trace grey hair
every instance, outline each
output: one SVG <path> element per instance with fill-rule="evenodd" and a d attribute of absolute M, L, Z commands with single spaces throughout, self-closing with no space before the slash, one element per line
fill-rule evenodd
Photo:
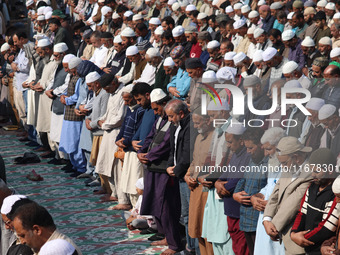
<path fill-rule="evenodd" d="M 176 99 L 172 99 L 166 104 L 165 109 L 171 109 L 175 114 L 179 114 L 181 110 L 185 114 L 187 114 L 189 112 L 187 104 L 182 101 L 183 100 Z"/>
<path fill-rule="evenodd" d="M 269 144 L 274 145 L 276 146 L 279 142 L 285 135 L 285 131 L 282 128 L 278 127 L 272 127 L 274 128 L 269 128 L 269 129 L 265 131 L 261 139 L 261 144 L 264 144 L 268 142 Z"/>

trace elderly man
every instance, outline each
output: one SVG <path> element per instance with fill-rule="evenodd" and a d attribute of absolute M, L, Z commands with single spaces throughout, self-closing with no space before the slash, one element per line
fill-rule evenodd
<path fill-rule="evenodd" d="M 326 57 L 326 58 L 330 59 L 330 53 L 332 49 L 332 41 L 330 37 L 326 36 L 321 38 L 318 43 L 318 49 L 322 56 Z"/>
<path fill-rule="evenodd" d="M 340 25 L 338 24 L 332 24 L 331 26 L 332 42 L 332 47 L 333 49 L 339 47 L 340 47 L 340 32 L 339 34 Z"/>
<path fill-rule="evenodd" d="M 191 49 L 192 44 L 186 40 L 185 33 L 185 31 L 183 27 L 181 26 L 177 26 L 172 30 L 172 34 L 175 41 L 175 46 L 182 46 L 184 49 L 184 53 L 186 57 L 190 57 L 189 56 Z"/>
<path fill-rule="evenodd" d="M 327 87 L 322 96 L 322 97 L 325 101 L 326 104 L 332 104 L 336 106 L 338 109 L 340 106 L 340 86 L 339 82 L 340 74 L 340 68 L 334 65 L 330 65 L 323 71 L 323 76 L 325 80 L 325 84 Z"/>
<path fill-rule="evenodd" d="M 288 61 L 283 67 L 283 74 L 287 81 L 294 79 L 299 81 L 303 88 L 308 89 L 311 85 L 311 81 L 303 74 L 301 70 L 302 70 L 299 66 L 295 61 Z"/>
<path fill-rule="evenodd" d="M 316 49 L 314 40 L 311 37 L 307 36 L 301 43 L 301 48 L 304 55 L 305 61 L 305 65 L 307 68 L 305 68 L 305 74 L 306 76 L 308 72 L 308 67 L 309 69 L 312 65 L 313 61 L 317 58 L 322 56 L 320 52 Z"/>
<path fill-rule="evenodd" d="M 273 241 L 283 240 L 286 254 L 304 254 L 304 249 L 293 242 L 290 238 L 290 234 L 291 228 L 294 222 L 294 218 L 297 213 L 298 212 L 301 200 L 305 192 L 311 181 L 310 172 L 305 168 L 308 163 L 308 153 L 312 151 L 312 147 L 305 147 L 294 137 L 288 136 L 281 139 L 276 147 L 277 151 L 277 157 L 281 165 L 286 170 L 282 172 L 281 177 L 276 184 L 272 193 L 268 200 L 267 204 L 264 211 L 263 224 L 267 233 Z M 289 206 L 290 210 L 286 210 Z"/>
<path fill-rule="evenodd" d="M 319 57 L 314 60 L 312 66 L 311 73 L 310 77 L 311 75 L 312 84 L 309 89 L 312 97 L 317 97 L 321 98 L 324 94 L 324 93 L 327 88 L 324 77 L 324 70 L 328 67 L 329 63 L 329 61 L 324 57 Z"/>
<path fill-rule="evenodd" d="M 239 43 L 235 49 L 236 54 L 237 53 L 242 52 L 247 52 L 249 46 L 251 42 L 250 41 L 247 34 L 248 29 L 247 26 L 246 21 L 242 19 L 239 20 L 234 22 L 233 25 L 234 28 L 238 34 L 238 35 L 242 37 L 242 39 Z"/>
<path fill-rule="evenodd" d="M 39 254 L 40 249 L 46 242 L 57 239 L 63 239 L 67 241 L 75 247 L 78 253 L 78 254 L 82 254 L 80 250 L 70 238 L 58 231 L 51 216 L 47 210 L 43 207 L 34 202 L 30 202 L 22 205 L 16 209 L 13 215 L 13 226 L 18 236 L 21 243 L 26 245 L 30 247 L 33 251 L 35 255 Z"/>
<path fill-rule="evenodd" d="M 154 89 L 150 95 L 151 106 L 154 111 L 159 117 L 155 122 L 148 136 L 146 137 L 143 145 L 138 152 L 138 157 L 141 162 L 147 166 L 144 178 L 144 189 L 143 198 L 140 215 L 153 215 L 156 220 L 158 232 L 165 234 L 166 239 L 151 244 L 153 245 L 169 245 L 168 249 L 161 254 L 174 254 L 179 251 L 183 250 L 180 238 L 179 231 L 180 205 L 179 183 L 177 177 L 169 176 L 166 170 L 170 149 L 170 127 L 171 123 L 168 118 L 165 112 L 165 107 L 170 98 L 160 89 Z"/>
<path fill-rule="evenodd" d="M 256 28 L 253 33 L 254 37 L 254 39 L 257 43 L 255 45 L 256 49 L 259 50 L 265 50 L 269 47 L 273 47 L 272 42 L 268 37 L 268 35 L 266 31 L 261 28 Z"/>
<path fill-rule="evenodd" d="M 189 26 L 185 28 L 185 35 L 187 39 L 187 41 L 191 43 L 192 45 L 192 47 L 190 51 L 190 58 L 200 58 L 201 52 L 202 54 L 202 49 L 198 41 L 197 40 L 198 32 L 196 27 L 192 26 Z"/>
<path fill-rule="evenodd" d="M 334 105 L 328 104 L 324 104 L 321 108 L 318 113 L 318 118 L 323 126 L 327 129 L 326 138 L 326 142 L 322 141 L 326 146 L 327 148 L 331 149 L 332 153 L 337 157 L 339 156 L 340 152 L 340 147 L 338 142 L 340 137 L 339 127 L 340 123 L 340 118 L 338 114 L 337 109 Z"/>
<path fill-rule="evenodd" d="M 334 194 L 332 190 L 332 185 L 337 175 L 336 170 L 337 160 L 334 154 L 327 148 L 321 148 L 316 150 L 311 154 L 309 162 L 310 170 L 312 172 L 313 182 L 308 188 L 301 202 L 300 210 L 296 218 L 290 234 L 293 241 L 297 244 L 305 249 L 306 254 L 320 253 L 321 243 L 335 235 L 340 215 L 340 211 L 337 207 L 337 202 Z"/>
<path fill-rule="evenodd" d="M 199 32 L 197 38 L 198 43 L 202 50 L 200 57 L 201 62 L 206 66 L 207 61 L 209 60 L 210 56 L 207 50 L 207 45 L 212 39 L 210 33 L 206 31 L 202 31 L 204 32 Z"/>
<path fill-rule="evenodd" d="M 287 30 L 282 33 L 282 40 L 285 45 L 285 47 L 289 49 L 289 54 L 288 58 L 290 61 L 294 61 L 298 64 L 300 69 L 302 69 L 305 65 L 305 60 L 302 49 L 301 48 L 301 39 L 297 37 L 294 31 L 292 30 Z"/>
<path fill-rule="evenodd" d="M 210 57 L 206 65 L 206 71 L 211 70 L 216 72 L 219 68 L 220 67 L 222 66 L 223 60 L 222 56 L 220 54 L 220 44 L 218 41 L 214 40 L 212 41 L 210 41 L 207 45 L 207 50 L 209 54 Z"/>
<path fill-rule="evenodd" d="M 275 127 L 267 129 L 261 138 L 261 143 L 264 149 L 264 154 L 269 157 L 268 166 L 274 170 L 269 171 L 268 175 L 267 184 L 259 193 L 253 195 L 250 199 L 253 207 L 260 212 L 256 231 L 256 235 L 254 253 L 255 255 L 259 255 L 264 253 L 269 254 L 283 254 L 285 253 L 283 244 L 277 242 L 273 242 L 267 234 L 262 223 L 263 217 L 263 212 L 270 196 L 275 186 L 281 175 L 281 172 L 277 170 L 280 164 L 276 156 L 276 147 L 279 142 L 281 138 L 285 136 L 285 132 L 282 128 L 278 127 Z"/>
<path fill-rule="evenodd" d="M 253 255 L 254 251 L 255 239 L 256 235 L 257 221 L 260 213 L 252 207 L 251 198 L 251 196 L 258 193 L 267 183 L 267 173 L 264 169 L 268 163 L 268 158 L 264 154 L 264 150 L 260 141 L 261 138 L 264 132 L 261 128 L 252 128 L 247 129 L 242 136 L 243 141 L 248 153 L 251 155 L 251 159 L 248 164 L 248 166 L 257 171 L 246 172 L 236 185 L 232 198 L 240 204 L 240 216 L 239 227 L 241 231 L 244 231 L 246 242 L 249 249 L 249 254 Z"/>
<path fill-rule="evenodd" d="M 92 56 L 89 60 L 99 67 L 100 68 L 104 68 L 105 66 L 105 60 L 108 52 L 108 48 L 104 45 L 102 40 L 101 39 L 101 33 L 98 31 L 96 31 L 91 35 L 90 40 L 93 47 L 94 45 L 95 49 L 95 50 Z"/>
<path fill-rule="evenodd" d="M 131 208 L 127 197 L 119 187 L 121 176 L 121 162 L 115 157 L 115 153 L 117 150 L 117 145 L 112 141 L 115 141 L 118 134 L 125 115 L 126 109 L 122 96 L 122 88 L 125 86 L 116 79 L 112 74 L 103 74 L 99 80 L 100 84 L 105 91 L 110 94 L 105 114 L 99 117 L 96 124 L 104 131 L 97 158 L 95 172 L 99 174 L 102 184 L 102 190 L 98 191 L 97 194 L 108 194 L 113 198 L 118 198 L 119 206 L 115 209 L 122 209 L 127 210 Z"/>
<path fill-rule="evenodd" d="M 119 133 L 116 138 L 116 144 L 119 148 L 120 151 L 124 151 L 123 164 L 121 180 L 120 185 L 122 192 L 126 193 L 129 197 L 131 203 L 134 208 L 137 201 L 138 195 L 136 191 L 135 186 L 137 180 L 143 176 L 143 167 L 137 157 L 137 154 L 132 145 L 132 139 L 135 134 L 139 128 L 142 122 L 145 110 L 141 105 L 137 104 L 137 102 L 131 93 L 133 89 L 134 85 L 130 84 L 122 89 L 122 95 L 124 102 L 128 107 L 124 120 Z"/>

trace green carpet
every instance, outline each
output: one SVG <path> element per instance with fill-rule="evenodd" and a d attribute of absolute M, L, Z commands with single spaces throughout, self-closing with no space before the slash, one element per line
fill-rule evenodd
<path fill-rule="evenodd" d="M 26 146 L 13 135 L 1 135 L 0 142 L 0 153 L 4 159 L 6 165 L 7 181 L 9 186 L 15 189 L 18 193 L 23 194 L 47 208 L 52 215 L 55 222 L 60 231 L 72 238 L 80 248 L 84 254 L 94 255 L 129 254 L 159 254 L 168 247 L 150 247 L 150 243 L 147 239 L 150 235 L 146 236 L 138 235 L 139 231 L 129 231 L 126 227 L 121 216 L 122 211 L 111 211 L 106 209 L 114 203 L 98 203 L 100 196 L 92 194 L 94 188 L 85 187 L 83 179 L 79 180 L 70 177 L 60 169 L 61 167 L 48 164 L 46 159 L 42 159 L 42 163 L 26 165 L 14 165 L 13 160 L 15 157 L 22 156 L 25 152 L 32 151 L 32 148 Z M 40 182 L 35 182 L 28 180 L 25 176 L 33 169 L 45 179 Z"/>

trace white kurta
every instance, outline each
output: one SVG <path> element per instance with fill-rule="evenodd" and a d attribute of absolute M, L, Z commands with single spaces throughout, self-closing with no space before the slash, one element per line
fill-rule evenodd
<path fill-rule="evenodd" d="M 60 141 L 60 140 L 62 128 L 64 118 L 64 114 L 62 114 L 58 115 L 52 112 L 51 115 L 50 135 L 50 140 L 59 143 Z"/>
<path fill-rule="evenodd" d="M 143 177 L 144 170 L 143 165 L 139 160 L 135 151 L 127 151 L 129 152 L 125 152 L 124 159 L 123 167 L 120 184 L 120 189 L 121 187 L 122 192 L 130 194 L 137 194 L 136 187 L 136 183 L 138 179 Z"/>
<path fill-rule="evenodd" d="M 39 132 L 50 132 L 51 114 L 51 109 L 52 101 L 45 93 L 45 89 L 50 86 L 52 82 L 53 83 L 55 73 L 57 69 L 58 65 L 58 63 L 54 61 L 51 61 L 44 67 L 41 79 L 40 80 L 40 86 L 43 87 L 44 91 L 40 92 L 39 93 L 39 102 L 38 113 L 36 130 Z"/>
<path fill-rule="evenodd" d="M 94 53 L 91 58 L 90 61 L 92 62 L 100 68 L 104 67 L 105 65 L 105 61 L 108 53 L 108 49 L 103 45 L 100 47 L 95 49 Z"/>
<path fill-rule="evenodd" d="M 102 126 L 102 130 L 104 130 L 102 141 L 99 149 L 97 161 L 96 166 L 96 173 L 111 177 L 111 175 L 114 159 L 115 159 L 114 154 L 117 150 L 118 147 L 115 143 L 116 138 L 120 131 L 120 127 L 123 122 L 126 111 L 126 107 L 122 98 L 121 93 L 121 89 L 124 87 L 122 83 L 113 95 L 111 94 L 108 101 L 106 113 L 99 119 L 105 121 Z"/>
<path fill-rule="evenodd" d="M 39 97 L 36 92 L 30 89 L 29 89 L 27 93 L 27 124 L 30 125 L 36 126 L 36 124 L 37 118 L 36 113 L 38 109 L 38 103 Z M 31 66 L 28 79 L 27 80 L 28 83 L 36 79 L 36 72 L 33 64 Z"/>

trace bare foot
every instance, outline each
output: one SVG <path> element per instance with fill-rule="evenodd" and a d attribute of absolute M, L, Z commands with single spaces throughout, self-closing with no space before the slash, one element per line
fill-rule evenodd
<path fill-rule="evenodd" d="M 150 245 L 153 246 L 167 246 L 168 244 L 166 240 L 166 238 L 163 239 L 159 241 L 152 242 Z"/>
<path fill-rule="evenodd" d="M 105 191 L 102 189 L 98 190 L 93 192 L 94 195 L 98 195 L 107 194 L 106 191 Z"/>
<path fill-rule="evenodd" d="M 171 249 L 168 249 L 166 250 L 159 255 L 171 255 L 176 253 L 177 252 Z"/>
<path fill-rule="evenodd" d="M 118 201 L 118 198 L 117 197 L 113 197 L 108 194 L 107 194 L 102 197 L 100 199 L 101 202 L 114 202 Z"/>
<path fill-rule="evenodd" d="M 131 205 L 127 204 L 119 204 L 117 205 L 113 207 L 112 206 L 112 210 L 129 210 L 133 207 Z"/>

